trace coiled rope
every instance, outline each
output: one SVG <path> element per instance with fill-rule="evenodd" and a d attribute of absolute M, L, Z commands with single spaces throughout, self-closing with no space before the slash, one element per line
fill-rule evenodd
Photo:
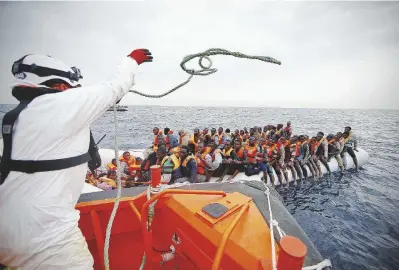
<path fill-rule="evenodd" d="M 220 55 L 228 55 L 240 58 L 251 59 L 281 65 L 281 62 L 273 58 L 265 56 L 252 56 L 236 52 L 232 52 L 224 49 L 216 48 L 212 48 L 200 53 L 185 56 L 180 65 L 183 70 L 190 75 L 187 80 L 164 93 L 156 95 L 147 94 L 134 90 L 130 90 L 130 92 L 146 97 L 153 98 L 160 98 L 170 94 L 188 83 L 195 76 L 206 76 L 217 72 L 217 68 L 212 68 L 212 61 L 209 56 Z M 114 135 L 115 157 L 117 165 L 117 194 L 114 205 L 107 227 L 104 248 L 104 261 L 105 269 L 109 270 L 109 244 L 112 227 L 114 221 L 121 197 L 121 170 L 118 152 L 119 152 L 117 136 L 118 132 L 117 117 L 116 102 L 114 105 Z M 187 62 L 199 56 L 199 60 L 198 64 L 202 68 L 197 70 L 187 68 L 186 66 Z M 140 269 L 144 268 L 146 258 L 144 255 L 142 265 Z M 203 64 L 204 59 L 208 60 L 208 65 Z"/>

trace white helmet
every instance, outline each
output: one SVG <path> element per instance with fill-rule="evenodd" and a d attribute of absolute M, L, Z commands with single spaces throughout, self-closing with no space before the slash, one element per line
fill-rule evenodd
<path fill-rule="evenodd" d="M 75 67 L 71 67 L 59 60 L 47 55 L 29 54 L 14 62 L 12 69 L 12 73 L 16 79 L 13 84 L 13 86 L 19 86 L 23 85 L 28 86 L 50 88 L 49 85 L 56 83 L 65 83 L 72 87 L 80 87 L 79 80 L 83 78 L 80 72 L 80 70 Z"/>

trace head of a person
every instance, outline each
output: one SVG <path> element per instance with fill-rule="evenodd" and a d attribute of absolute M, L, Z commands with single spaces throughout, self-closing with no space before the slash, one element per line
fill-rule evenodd
<path fill-rule="evenodd" d="M 300 135 L 298 138 L 299 142 L 301 142 L 301 143 L 305 141 L 305 135 Z"/>
<path fill-rule="evenodd" d="M 234 143 L 234 148 L 238 151 L 241 147 L 241 142 L 238 140 L 237 139 Z"/>
<path fill-rule="evenodd" d="M 163 145 L 162 145 L 158 147 L 156 154 L 158 160 L 162 160 L 167 154 L 166 147 Z"/>
<path fill-rule="evenodd" d="M 168 134 L 170 130 L 171 129 L 167 127 L 165 128 L 164 129 L 164 134 L 167 135 L 168 135 Z"/>
<path fill-rule="evenodd" d="M 244 133 L 248 133 L 248 131 L 246 127 L 244 127 Z"/>
<path fill-rule="evenodd" d="M 291 143 L 296 143 L 298 140 L 298 136 L 295 135 L 291 137 L 290 140 Z"/>
<path fill-rule="evenodd" d="M 203 142 L 199 142 L 197 145 L 197 149 L 199 153 L 203 153 L 205 150 L 204 143 Z"/>
<path fill-rule="evenodd" d="M 14 87 L 21 86 L 28 88 L 44 88 L 57 91 L 65 91 L 72 88 L 82 87 L 78 80 L 83 78 L 79 69 L 71 66 L 57 59 L 47 55 L 35 54 L 27 54 L 13 63 L 11 71 L 15 78 L 13 85 Z"/>
<path fill-rule="evenodd" d="M 223 133 L 223 129 L 224 128 L 220 127 L 218 129 L 218 134 L 222 134 Z"/>
<path fill-rule="evenodd" d="M 229 149 L 231 148 L 231 141 L 230 140 L 226 140 L 224 144 L 224 149 L 228 150 Z"/>
<path fill-rule="evenodd" d="M 339 139 L 341 138 L 343 133 L 341 132 L 337 132 L 335 136 L 338 140 Z"/>
<path fill-rule="evenodd" d="M 188 157 L 189 150 L 187 146 L 182 146 L 179 152 L 179 157 L 180 157 L 182 161 Z"/>
<path fill-rule="evenodd" d="M 209 131 L 209 129 L 208 128 L 204 128 L 203 131 L 203 135 L 207 135 Z"/>
<path fill-rule="evenodd" d="M 154 135 L 158 135 L 159 131 L 159 128 L 158 127 L 154 127 L 153 129 L 153 133 Z"/>
<path fill-rule="evenodd" d="M 230 129 L 228 127 L 226 130 L 226 133 L 230 134 L 228 133 L 230 133 Z"/>
<path fill-rule="evenodd" d="M 328 134 L 326 138 L 328 139 L 326 140 L 330 140 L 334 139 L 334 135 L 332 134 Z"/>
<path fill-rule="evenodd" d="M 240 134 L 242 137 L 245 133 L 245 131 L 244 130 L 240 130 Z"/>
<path fill-rule="evenodd" d="M 254 130 L 255 129 L 251 128 L 249 130 L 250 135 L 252 136 L 253 136 Z M 251 134 L 252 134 L 253 135 L 251 135 Z"/>
<path fill-rule="evenodd" d="M 258 127 L 256 126 L 253 127 L 254 132 L 257 132 L 258 131 Z"/>
<path fill-rule="evenodd" d="M 213 152 L 217 147 L 217 144 L 215 142 L 211 142 L 209 145 L 209 146 Z"/>
<path fill-rule="evenodd" d="M 265 139 L 264 138 L 260 138 L 259 140 L 259 144 L 262 145 L 265 143 Z"/>
<path fill-rule="evenodd" d="M 309 140 L 309 136 L 307 135 L 302 135 L 304 136 L 304 140 L 308 141 Z"/>
<path fill-rule="evenodd" d="M 255 137 L 253 136 L 252 135 L 249 139 L 249 144 L 250 146 L 254 146 L 255 144 Z"/>
<path fill-rule="evenodd" d="M 263 132 L 267 132 L 268 130 L 268 126 L 264 126 L 263 131 Z"/>
<path fill-rule="evenodd" d="M 317 140 L 319 140 L 323 138 L 324 137 L 324 133 L 320 131 L 321 132 L 318 132 L 316 136 Z"/>
<path fill-rule="evenodd" d="M 234 134 L 237 136 L 240 135 L 240 131 L 237 129 L 236 129 Z"/>
<path fill-rule="evenodd" d="M 344 132 L 342 135 L 342 137 L 346 139 L 347 138 L 349 137 L 349 132 Z"/>
<path fill-rule="evenodd" d="M 317 137 L 313 136 L 311 139 L 311 142 L 316 142 L 317 141 Z"/>
<path fill-rule="evenodd" d="M 123 154 L 123 159 L 128 160 L 130 159 L 131 155 L 129 151 L 125 151 Z"/>
<path fill-rule="evenodd" d="M 212 135 L 216 134 L 216 130 L 217 129 L 213 128 L 211 130 L 211 135 Z"/>
<path fill-rule="evenodd" d="M 283 124 L 278 124 L 276 128 L 278 129 L 276 130 L 279 130 L 283 128 Z"/>
<path fill-rule="evenodd" d="M 277 130 L 276 126 L 273 126 L 272 124 L 271 129 L 271 130 L 276 131 Z"/>
<path fill-rule="evenodd" d="M 194 131 L 194 135 L 199 135 L 200 133 L 199 128 L 195 128 Z"/>
<path fill-rule="evenodd" d="M 205 137 L 204 142 L 205 140 L 208 144 L 212 139 L 210 134 L 206 134 Z M 205 146 L 207 146 L 206 144 Z"/>
<path fill-rule="evenodd" d="M 351 131 L 351 127 L 350 126 L 346 126 L 344 129 L 344 133 L 345 132 L 349 133 Z"/>
<path fill-rule="evenodd" d="M 290 127 L 291 126 L 291 122 L 289 120 L 287 123 L 287 127 Z"/>
<path fill-rule="evenodd" d="M 117 166 L 116 160 L 114 157 L 111 162 L 114 166 Z"/>
<path fill-rule="evenodd" d="M 271 146 L 272 146 L 277 142 L 272 138 L 268 140 L 268 145 Z"/>
<path fill-rule="evenodd" d="M 179 136 L 181 136 L 185 135 L 185 131 L 183 130 L 179 130 L 178 133 Z"/>
<path fill-rule="evenodd" d="M 258 127 L 258 133 L 262 133 L 262 128 L 260 127 Z"/>

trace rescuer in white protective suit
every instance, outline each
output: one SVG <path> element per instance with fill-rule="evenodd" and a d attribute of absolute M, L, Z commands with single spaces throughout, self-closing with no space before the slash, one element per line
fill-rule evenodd
<path fill-rule="evenodd" d="M 125 95 L 134 84 L 134 78 L 139 64 L 152 61 L 151 53 L 145 49 L 138 49 L 131 52 L 120 64 L 115 75 L 102 83 L 92 86 L 80 87 L 79 81 L 82 77 L 79 70 L 49 56 L 41 55 L 27 55 L 14 63 L 12 71 L 16 79 L 12 86 L 13 95 L 23 104 L 27 98 L 32 100 L 20 108 L 15 121 L 15 110 L 3 118 L 2 129 L 4 148 L 1 166 L 0 197 L 0 263 L 12 269 L 77 270 L 93 269 L 93 260 L 84 237 L 78 225 L 79 213 L 75 207 L 84 186 L 87 169 L 89 143 L 90 139 L 89 126 L 111 106 Z"/>

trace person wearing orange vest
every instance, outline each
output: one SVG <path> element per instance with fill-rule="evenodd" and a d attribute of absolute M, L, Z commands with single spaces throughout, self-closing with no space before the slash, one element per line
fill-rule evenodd
<path fill-rule="evenodd" d="M 306 135 L 302 135 L 298 137 L 301 144 L 303 158 L 302 156 L 302 163 L 304 168 L 306 169 L 306 165 L 307 165 L 312 175 L 313 180 L 315 177 L 315 172 L 312 162 L 311 164 L 310 153 L 310 149 L 308 141 L 309 141 L 309 137 Z"/>
<path fill-rule="evenodd" d="M 159 145 L 164 144 L 165 144 L 163 134 L 162 130 L 161 132 L 158 127 L 155 127 L 153 130 L 154 137 L 153 142 L 153 150 L 156 152 L 158 148 Z"/>
<path fill-rule="evenodd" d="M 196 183 L 198 182 L 197 177 L 198 177 L 197 168 L 197 163 L 194 157 L 195 156 L 189 155 L 189 152 L 188 147 L 182 147 L 179 153 L 181 164 L 181 172 L 183 176 L 184 177 L 182 178 L 191 183 Z M 177 181 L 180 182 L 182 181 Z"/>
<path fill-rule="evenodd" d="M 241 144 L 240 140 L 237 139 L 234 143 L 234 148 L 233 150 L 230 154 L 232 160 L 232 164 L 231 168 L 233 172 L 232 176 L 230 176 L 227 180 L 227 181 L 231 181 L 239 172 L 245 172 L 245 164 L 247 163 L 247 159 L 245 154 L 245 150 L 243 146 Z"/>
<path fill-rule="evenodd" d="M 191 154 L 195 154 L 197 152 L 197 148 L 198 144 L 200 141 L 200 132 L 198 128 L 195 128 L 194 130 L 194 134 L 191 135 L 190 140 L 188 144 L 188 147 Z"/>
<path fill-rule="evenodd" d="M 293 161 L 294 167 L 297 173 L 297 175 L 299 179 L 297 180 L 302 180 L 304 177 L 305 181 L 307 177 L 307 170 L 301 163 L 303 159 L 302 147 L 301 143 L 298 138 L 299 137 L 295 135 L 290 139 L 291 143 L 291 148 L 293 152 Z"/>
<path fill-rule="evenodd" d="M 249 175 L 256 174 L 257 171 L 262 171 L 263 175 L 262 180 L 267 183 L 267 179 L 268 171 L 266 165 L 263 161 L 263 155 L 264 155 L 262 147 L 259 147 L 259 145 L 256 145 L 255 137 L 251 136 L 249 139 L 249 143 L 247 147 L 246 145 L 245 151 L 248 161 L 250 165 L 247 168 L 246 174 Z M 256 169 L 257 166 L 260 169 Z M 259 156 L 258 154 L 260 154 L 260 158 Z"/>
<path fill-rule="evenodd" d="M 291 136 L 293 131 L 292 128 L 290 120 L 289 122 L 288 120 L 287 125 L 283 130 L 284 136 L 288 139 L 290 139 Z"/>
<path fill-rule="evenodd" d="M 108 163 L 107 165 L 107 169 L 112 171 L 116 171 L 117 169 L 117 165 L 116 160 L 114 157 L 111 162 L 112 163 Z"/>
<path fill-rule="evenodd" d="M 270 163 L 276 172 L 280 185 L 281 186 L 283 186 L 282 175 L 283 172 L 287 180 L 288 178 L 287 172 L 286 172 L 284 163 L 285 157 L 285 152 L 284 148 L 283 143 L 279 142 L 272 138 L 269 139 L 269 144 L 270 148 L 268 150 L 269 157 L 270 161 Z M 287 185 L 288 187 L 288 183 L 287 181 Z"/>
<path fill-rule="evenodd" d="M 223 127 L 219 127 L 218 129 L 218 133 L 217 135 L 218 141 L 215 141 L 215 143 L 217 143 L 219 145 L 223 144 L 225 137 L 225 135 L 223 131 Z"/>
<path fill-rule="evenodd" d="M 322 175 L 322 173 L 320 163 L 317 157 L 316 153 L 318 146 L 317 136 L 316 138 L 315 136 L 311 138 L 310 143 L 310 151 L 311 157 L 310 159 L 314 165 L 314 169 L 315 171 L 316 177 L 320 178 Z"/>
<path fill-rule="evenodd" d="M 209 155 L 210 149 L 209 147 L 204 147 L 204 143 L 200 142 L 199 144 L 198 142 L 198 152 L 196 153 L 196 157 L 195 159 L 197 163 L 197 181 L 201 183 L 202 182 L 206 182 L 207 180 L 207 168 L 204 161 L 207 155 Z"/>

